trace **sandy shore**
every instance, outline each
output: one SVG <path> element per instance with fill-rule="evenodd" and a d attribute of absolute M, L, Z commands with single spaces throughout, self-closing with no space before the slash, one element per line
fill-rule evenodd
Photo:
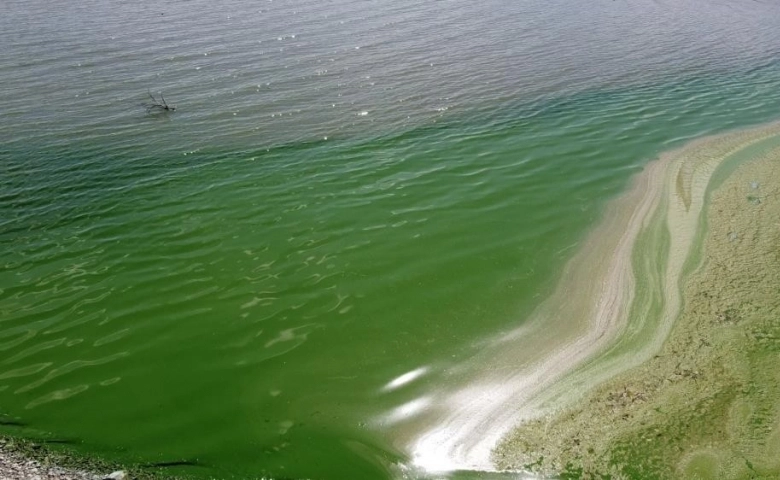
<path fill-rule="evenodd" d="M 704 200 L 711 189 L 705 218 L 686 269 L 692 270 L 680 287 L 685 304 L 679 318 L 668 317 L 673 330 L 653 356 L 640 365 L 603 383 L 578 403 L 524 423 L 498 446 L 494 459 L 500 468 L 533 470 L 545 473 L 569 472 L 579 477 L 596 478 L 609 474 L 613 478 L 780 478 L 780 379 L 777 367 L 780 362 L 780 296 L 780 139 L 774 138 L 758 142 L 744 141 L 774 131 L 775 127 L 705 139 L 673 155 L 686 158 L 697 152 L 703 155 L 711 146 L 732 144 L 741 148 L 723 148 L 724 154 L 712 156 L 714 162 L 731 161 L 720 175 L 674 184 L 673 197 L 683 208 L 695 202 L 697 188 Z M 662 314 L 661 328 L 665 331 L 667 318 Z M 664 292 L 663 301 L 671 297 Z"/>
<path fill-rule="evenodd" d="M 411 447 L 416 465 L 427 470 L 472 470 L 523 469 L 543 456 L 548 460 L 543 469 L 554 470 L 561 466 L 550 462 L 545 445 L 563 440 L 524 426 L 510 434 L 519 425 L 542 425 L 552 412 L 560 412 L 581 400 L 593 387 L 652 360 L 666 342 L 683 306 L 682 286 L 701 260 L 705 225 L 705 210 L 712 186 L 720 182 L 723 173 L 740 159 L 763 155 L 780 134 L 780 126 L 774 125 L 701 139 L 660 157 L 637 176 L 631 188 L 608 208 L 602 223 L 594 229 L 568 264 L 555 291 L 520 329 L 493 340 L 471 364 L 463 367 L 466 387 L 436 393 L 432 402 L 440 406 L 427 430 L 413 439 Z M 493 450 L 508 434 L 510 439 L 501 443 L 495 458 Z"/>

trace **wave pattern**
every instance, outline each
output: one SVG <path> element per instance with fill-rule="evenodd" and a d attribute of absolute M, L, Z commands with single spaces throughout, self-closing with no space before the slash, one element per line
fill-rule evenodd
<path fill-rule="evenodd" d="M 49 3 L 12 1 L 0 4 L 1 76 L 0 99 L 0 263 L 0 413 L 53 434 L 79 437 L 87 451 L 126 450 L 125 461 L 202 458 L 209 476 L 277 475 L 324 478 L 387 478 L 403 455 L 386 442 L 385 429 L 404 430 L 432 406 L 428 391 L 489 335 L 521 325 L 606 204 L 651 157 L 695 137 L 775 118 L 780 108 L 778 6 L 763 3 L 699 2 L 686 6 L 641 1 L 597 2 L 583 9 L 566 3 L 451 2 L 445 6 L 408 1 L 254 2 L 80 2 L 51 15 Z M 147 91 L 162 91 L 179 109 L 172 115 L 146 115 L 141 106 Z"/>

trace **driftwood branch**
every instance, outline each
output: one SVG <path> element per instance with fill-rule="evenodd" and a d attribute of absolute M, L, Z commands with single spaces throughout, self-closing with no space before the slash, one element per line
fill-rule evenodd
<path fill-rule="evenodd" d="M 151 113 L 155 111 L 164 112 L 175 111 L 176 107 L 173 105 L 168 105 L 164 98 L 163 94 L 161 92 L 159 101 L 150 93 L 152 92 L 147 92 L 153 103 L 145 103 L 141 105 L 146 108 L 146 113 Z"/>

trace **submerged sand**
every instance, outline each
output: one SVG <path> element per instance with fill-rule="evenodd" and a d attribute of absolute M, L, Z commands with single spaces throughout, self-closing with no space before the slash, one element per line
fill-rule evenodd
<path fill-rule="evenodd" d="M 565 269 L 557 289 L 521 328 L 494 340 L 459 374 L 469 380 L 465 388 L 437 392 L 435 402 L 441 406 L 426 431 L 414 439 L 411 447 L 417 465 L 429 470 L 459 469 L 482 470 L 509 469 L 558 473 L 569 468 L 574 475 L 617 474 L 626 478 L 675 478 L 714 471 L 779 468 L 759 459 L 770 451 L 780 451 L 780 436 L 774 404 L 778 401 L 777 355 L 752 353 L 759 339 L 780 351 L 774 331 L 780 283 L 778 185 L 780 181 L 780 125 L 773 125 L 698 140 L 649 164 L 626 194 L 611 204 L 601 225 L 592 232 Z M 733 467 L 748 449 L 754 458 Z M 759 419 L 767 432 L 757 436 Z M 714 441 L 719 434 L 735 440 Z"/>

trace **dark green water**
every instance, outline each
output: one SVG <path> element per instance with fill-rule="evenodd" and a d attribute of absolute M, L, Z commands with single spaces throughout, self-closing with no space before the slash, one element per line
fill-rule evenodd
<path fill-rule="evenodd" d="M 0 413 L 27 426 L 1 428 L 7 434 L 73 440 L 78 451 L 132 463 L 196 460 L 197 466 L 173 468 L 171 472 L 205 477 L 382 478 L 404 474 L 406 440 L 435 398 L 429 395 L 445 375 L 480 348 L 480 340 L 517 326 L 552 286 L 561 267 L 606 204 L 649 159 L 694 137 L 777 119 L 780 111 L 780 36 L 771 28 L 780 11 L 775 5 L 710 6 L 704 16 L 669 5 L 636 3 L 617 6 L 511 5 L 372 5 L 355 11 L 349 1 L 326 6 L 268 2 L 273 21 L 247 16 L 257 6 L 235 1 L 223 8 L 174 4 L 137 39 L 131 32 L 147 18 L 130 6 L 101 1 L 92 6 L 108 16 L 103 31 L 74 6 L 56 19 L 42 16 L 40 4 L 5 4 L 5 41 L 14 47 L 0 58 L 0 76 L 11 86 L 0 98 L 0 334 Z M 171 115 L 146 115 L 139 106 L 147 89 L 162 90 L 180 109 Z M 292 42 L 290 55 L 250 45 L 252 28 L 263 28 L 260 44 Z M 436 75 L 413 75 L 419 63 L 446 64 Z M 662 11 L 681 22 L 645 26 Z M 311 68 L 323 62 L 339 65 L 332 77 Z M 396 388 L 388 384 L 409 371 L 411 381 Z M 517 41 L 507 30 L 511 18 L 520 23 Z M 528 41 L 564 35 L 563 39 L 528 46 Z M 584 21 L 589 15 L 603 22 L 599 29 Z M 493 22 L 486 38 L 473 35 Z M 636 21 L 643 31 L 622 32 Z M 406 34 L 424 35 L 411 44 Z M 584 35 L 588 48 L 575 48 Z"/>

